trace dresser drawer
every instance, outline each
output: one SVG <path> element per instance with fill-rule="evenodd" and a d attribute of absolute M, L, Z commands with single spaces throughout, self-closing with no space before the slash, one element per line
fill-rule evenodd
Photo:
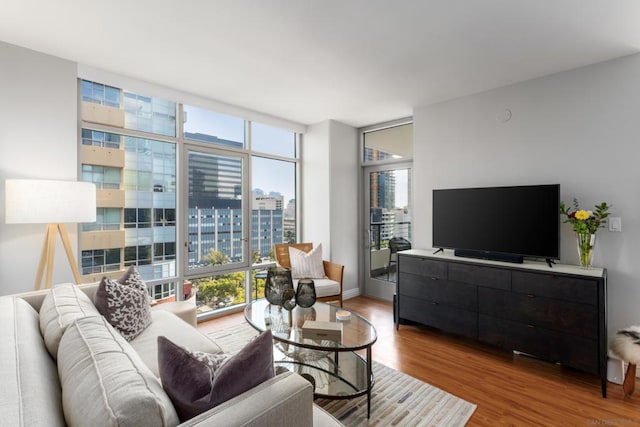
<path fill-rule="evenodd" d="M 469 284 L 429 278 L 412 274 L 401 273 L 399 278 L 400 288 L 400 294 L 424 300 L 430 302 L 434 302 L 473 311 L 477 311 L 477 286 Z"/>
<path fill-rule="evenodd" d="M 596 280 L 566 276 L 514 271 L 512 274 L 512 288 L 513 292 L 541 296 L 594 305 L 597 305 L 598 297 L 598 283 Z"/>
<path fill-rule="evenodd" d="M 447 279 L 447 263 L 413 256 L 399 255 L 398 259 L 399 267 L 399 271 L 423 276 L 431 278 L 442 279 Z"/>
<path fill-rule="evenodd" d="M 475 339 L 477 338 L 477 313 L 466 310 L 440 304 L 427 302 L 423 300 L 413 298 L 400 294 L 399 299 L 400 318 L 417 322 L 440 329 L 447 332 Z"/>
<path fill-rule="evenodd" d="M 548 329 L 592 339 L 597 339 L 598 333 L 598 313 L 594 306 L 553 299 L 522 294 L 518 294 L 486 288 L 478 288 L 479 309 L 480 313 L 529 325 Z"/>
<path fill-rule="evenodd" d="M 592 340 L 576 336 L 567 335 L 554 331 L 481 314 L 478 320 L 478 340 L 508 350 L 515 350 L 547 360 L 595 374 L 599 374 L 598 359 L 592 356 L 597 353 L 597 340 Z"/>
<path fill-rule="evenodd" d="M 509 290 L 511 286 L 511 273 L 509 270 L 465 264 L 449 263 L 448 276 L 449 280 L 495 288 Z"/>

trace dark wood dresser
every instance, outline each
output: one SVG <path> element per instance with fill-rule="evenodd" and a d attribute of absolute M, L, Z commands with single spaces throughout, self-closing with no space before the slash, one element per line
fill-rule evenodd
<path fill-rule="evenodd" d="M 601 268 L 583 269 L 577 266 L 556 264 L 550 267 L 544 262 L 526 261 L 520 264 L 456 257 L 449 251 L 434 254 L 435 250 L 416 250 L 402 251 L 398 255 L 398 278 L 396 292 L 396 328 L 407 321 L 416 322 L 504 349 L 523 353 L 600 376 L 602 387 L 602 395 L 606 398 L 607 352 L 606 297 L 606 270 Z"/>

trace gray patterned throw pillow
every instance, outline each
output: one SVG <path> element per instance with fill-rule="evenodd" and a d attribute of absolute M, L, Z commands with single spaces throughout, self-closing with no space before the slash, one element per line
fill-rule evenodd
<path fill-rule="evenodd" d="M 151 322 L 150 298 L 148 294 L 146 285 L 137 270 L 133 266 L 117 281 L 103 277 L 95 294 L 94 303 L 98 310 L 106 319 L 126 340 L 130 341 L 140 334 Z"/>
<path fill-rule="evenodd" d="M 213 379 L 217 370 L 232 356 L 226 353 L 219 353 L 215 354 L 198 351 L 192 351 L 183 347 L 187 351 L 197 360 L 202 363 L 206 365 L 211 371 L 211 378 Z"/>

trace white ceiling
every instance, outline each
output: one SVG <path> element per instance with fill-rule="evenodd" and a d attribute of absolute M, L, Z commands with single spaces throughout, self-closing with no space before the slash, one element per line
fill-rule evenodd
<path fill-rule="evenodd" d="M 0 0 L 0 40 L 89 65 L 308 125 L 331 118 L 358 127 L 412 115 L 414 108 L 638 52 L 640 48 L 640 0 L 183 0 Z"/>

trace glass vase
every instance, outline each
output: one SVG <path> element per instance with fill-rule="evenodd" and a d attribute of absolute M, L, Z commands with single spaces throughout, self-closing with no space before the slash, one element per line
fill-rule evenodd
<path fill-rule="evenodd" d="M 596 240 L 596 234 L 584 233 L 577 233 L 577 242 L 578 252 L 580 267 L 584 269 L 589 269 L 592 265 L 593 256 Z"/>
<path fill-rule="evenodd" d="M 283 306 L 284 302 L 289 300 L 295 295 L 295 291 L 293 289 L 293 282 L 291 276 L 291 272 L 288 268 L 278 267 L 272 267 L 268 269 L 265 285 L 265 297 L 270 304 L 278 306 Z"/>
<path fill-rule="evenodd" d="M 305 308 L 311 307 L 316 301 L 316 294 L 314 281 L 311 279 L 300 279 L 298 282 L 296 294 L 296 301 L 299 306 Z"/>

